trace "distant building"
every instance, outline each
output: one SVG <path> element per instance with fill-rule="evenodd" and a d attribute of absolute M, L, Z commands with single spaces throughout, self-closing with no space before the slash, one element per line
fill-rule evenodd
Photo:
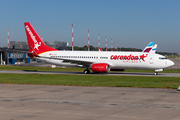
<path fill-rule="evenodd" d="M 67 42 L 55 41 L 46 41 L 44 42 L 47 46 L 60 50 L 67 50 Z M 10 48 L 13 49 L 11 48 L 18 49 L 28 49 L 29 47 L 28 48 L 28 43 L 27 42 L 15 41 L 10 41 Z"/>
<path fill-rule="evenodd" d="M 27 42 L 15 41 L 10 41 L 10 48 L 13 49 L 11 48 L 18 49 L 28 49 L 28 45 Z"/>
<path fill-rule="evenodd" d="M 44 42 L 47 46 L 60 50 L 67 50 L 67 42 L 55 41 L 46 41 Z"/>
<path fill-rule="evenodd" d="M 176 55 L 180 55 L 180 53 L 175 53 Z"/>

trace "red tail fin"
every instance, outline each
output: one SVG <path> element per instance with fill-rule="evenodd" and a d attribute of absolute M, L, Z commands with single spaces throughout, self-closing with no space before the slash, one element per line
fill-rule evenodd
<path fill-rule="evenodd" d="M 36 32 L 30 24 L 29 22 L 25 22 L 24 24 L 27 37 L 28 44 L 30 52 L 34 53 L 32 54 L 36 56 L 41 53 L 49 51 L 57 51 L 56 49 L 46 46 L 40 38 Z"/>

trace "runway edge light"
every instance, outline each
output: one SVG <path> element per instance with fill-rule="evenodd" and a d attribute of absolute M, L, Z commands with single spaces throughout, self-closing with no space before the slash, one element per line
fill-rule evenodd
<path fill-rule="evenodd" d="M 178 91 L 180 91 L 180 85 L 178 88 Z"/>

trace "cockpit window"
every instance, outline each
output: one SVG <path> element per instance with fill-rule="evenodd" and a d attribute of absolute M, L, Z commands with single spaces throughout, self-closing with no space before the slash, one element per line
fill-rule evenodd
<path fill-rule="evenodd" d="M 160 60 L 168 59 L 166 57 L 159 57 Z"/>

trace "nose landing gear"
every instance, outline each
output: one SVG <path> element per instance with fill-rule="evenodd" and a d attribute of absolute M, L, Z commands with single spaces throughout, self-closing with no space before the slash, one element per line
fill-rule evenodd
<path fill-rule="evenodd" d="M 158 75 L 158 72 L 163 71 L 163 69 L 156 69 L 154 75 Z"/>
<path fill-rule="evenodd" d="M 154 75 L 158 75 L 158 72 L 155 72 Z"/>

